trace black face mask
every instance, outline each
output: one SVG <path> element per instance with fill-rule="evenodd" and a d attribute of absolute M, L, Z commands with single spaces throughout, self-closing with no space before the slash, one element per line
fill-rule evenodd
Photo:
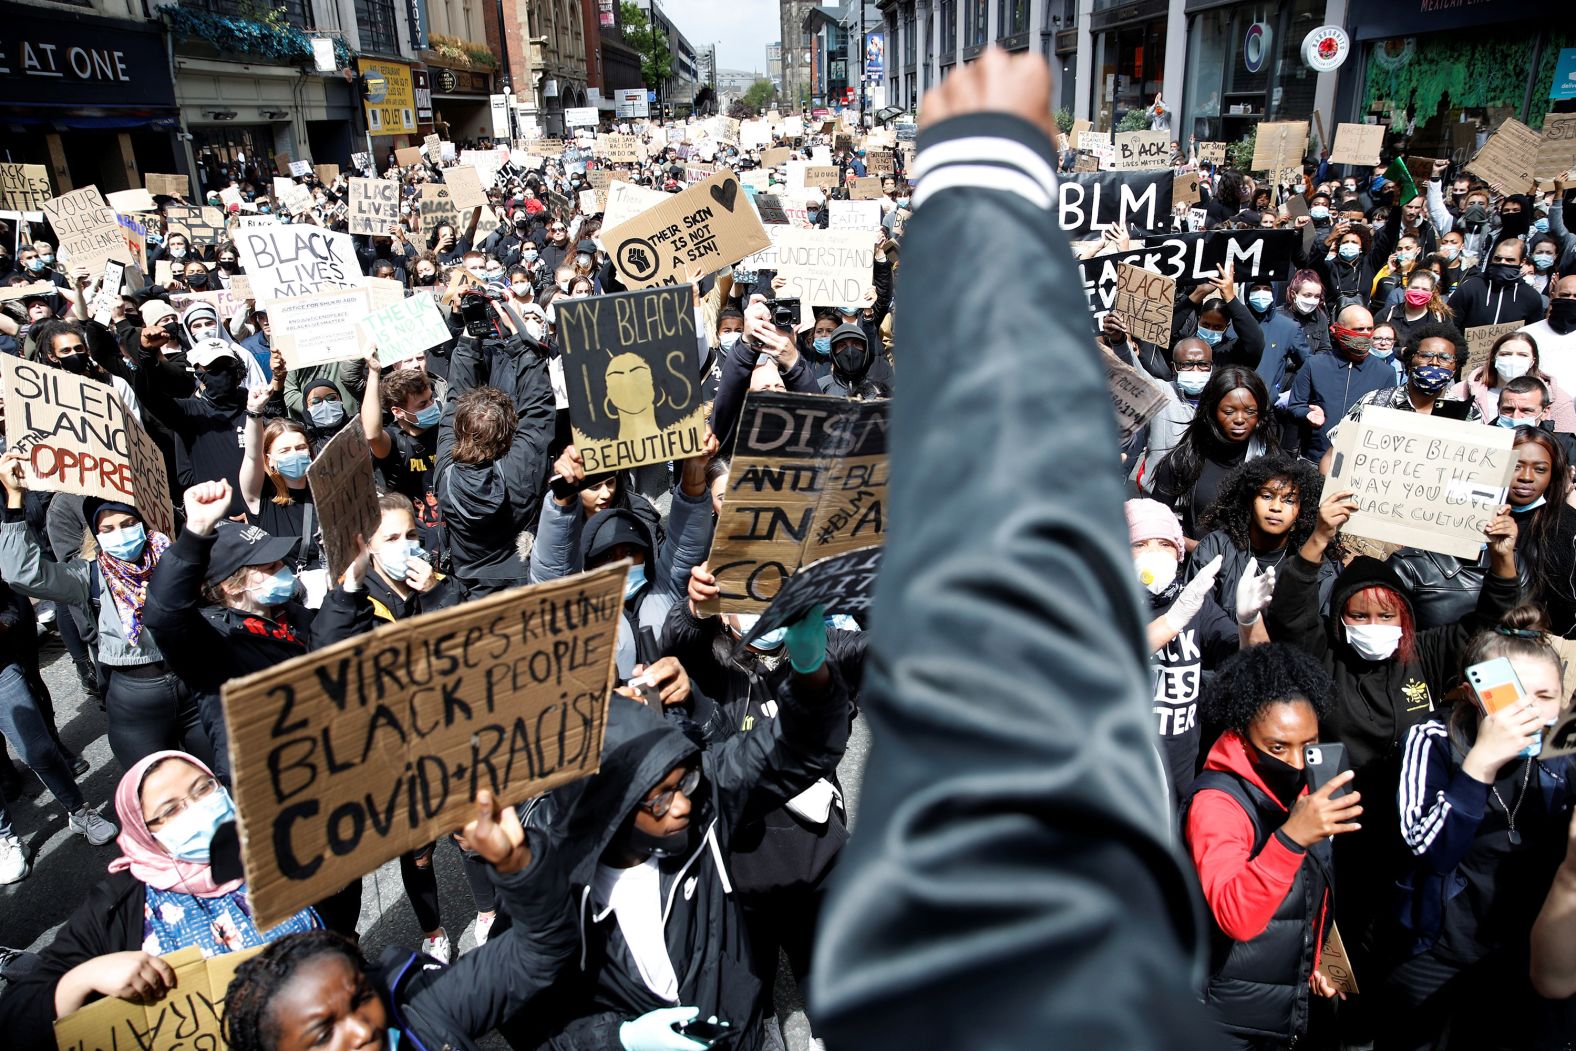
<path fill-rule="evenodd" d="M 436 273 L 428 274 L 418 273 L 414 276 L 414 283 L 419 286 L 431 286 L 435 284 L 437 277 Z"/>
<path fill-rule="evenodd" d="M 632 822 L 624 841 L 624 846 L 629 853 L 664 858 L 685 856 L 692 850 L 694 836 L 695 824 L 692 820 L 683 830 L 664 836 L 657 836 L 642 831 Z"/>
<path fill-rule="evenodd" d="M 1530 220 L 1527 211 L 1510 213 L 1502 212 L 1500 216 L 1502 234 L 1509 236 L 1520 236 L 1526 233 L 1530 227 Z"/>
<path fill-rule="evenodd" d="M 1484 205 L 1474 203 L 1465 209 L 1461 217 L 1464 222 L 1473 226 L 1480 226 L 1489 221 L 1489 211 Z"/>
<path fill-rule="evenodd" d="M 86 354 L 80 351 L 64 355 L 56 359 L 56 365 L 65 370 L 80 375 L 85 374 L 89 367 L 89 360 Z"/>
<path fill-rule="evenodd" d="M 208 284 L 208 274 L 204 272 L 200 272 L 187 275 L 186 280 L 189 287 L 196 289 L 205 288 Z"/>
<path fill-rule="evenodd" d="M 1557 299 L 1552 301 L 1548 320 L 1551 328 L 1558 333 L 1567 334 L 1576 329 L 1576 299 Z"/>
<path fill-rule="evenodd" d="M 232 260 L 220 260 L 218 264 L 219 269 L 227 273 L 234 274 L 238 268 L 236 261 Z"/>
<path fill-rule="evenodd" d="M 1306 771 L 1292 766 L 1249 744 L 1250 757 L 1260 778 L 1273 795 L 1290 810 L 1306 783 Z"/>
<path fill-rule="evenodd" d="M 844 347 L 834 347 L 832 354 L 833 366 L 841 375 L 860 381 L 867 373 L 871 365 L 870 355 L 864 347 L 856 345 L 851 345 Z"/>
<path fill-rule="evenodd" d="M 1511 284 L 1520 280 L 1521 274 L 1520 268 L 1517 264 L 1491 263 L 1484 270 L 1485 277 L 1490 283 L 1505 284 Z"/>
<path fill-rule="evenodd" d="M 237 371 L 227 367 L 208 371 L 202 379 L 202 394 L 212 403 L 226 403 L 235 399 L 240 389 L 241 374 Z"/>

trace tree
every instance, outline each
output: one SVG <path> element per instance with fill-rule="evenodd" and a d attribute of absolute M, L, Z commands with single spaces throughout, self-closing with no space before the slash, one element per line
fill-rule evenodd
<path fill-rule="evenodd" d="M 745 92 L 742 99 L 743 103 L 755 113 L 761 113 L 766 109 L 776 94 L 776 89 L 772 81 L 766 78 L 759 78 Z"/>
<path fill-rule="evenodd" d="M 642 75 L 647 90 L 660 90 L 661 86 L 672 74 L 672 58 L 666 35 L 658 28 L 652 25 L 646 13 L 634 3 L 626 1 L 620 6 L 624 41 L 640 54 Z"/>

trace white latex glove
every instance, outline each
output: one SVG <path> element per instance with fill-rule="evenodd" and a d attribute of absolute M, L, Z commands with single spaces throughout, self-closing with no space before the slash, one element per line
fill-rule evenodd
<path fill-rule="evenodd" d="M 1176 600 L 1163 616 L 1172 631 L 1180 633 L 1193 621 L 1200 611 L 1207 595 L 1212 591 L 1223 561 L 1223 555 L 1218 555 L 1199 571 L 1198 575 L 1184 587 Z"/>
<path fill-rule="evenodd" d="M 1239 625 L 1246 627 L 1256 623 L 1273 596 L 1276 577 L 1274 566 L 1267 566 L 1261 575 L 1252 565 L 1240 578 L 1236 587 L 1235 604 L 1236 615 Z"/>

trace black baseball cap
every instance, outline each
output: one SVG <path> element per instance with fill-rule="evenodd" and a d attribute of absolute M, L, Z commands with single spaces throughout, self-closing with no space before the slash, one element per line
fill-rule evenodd
<path fill-rule="evenodd" d="M 266 565 L 283 559 L 295 549 L 299 541 L 298 537 L 276 537 L 256 526 L 223 521 L 216 528 L 216 538 L 211 551 L 205 582 L 211 585 L 227 579 L 244 567 Z"/>

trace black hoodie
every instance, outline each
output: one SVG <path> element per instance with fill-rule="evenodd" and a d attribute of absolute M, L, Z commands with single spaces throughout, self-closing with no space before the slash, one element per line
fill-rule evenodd
<path fill-rule="evenodd" d="M 591 893 L 600 861 L 627 827 L 638 804 L 674 767 L 699 760 L 703 776 L 690 814 L 691 844 L 686 854 L 659 861 L 668 953 L 678 979 L 679 1003 L 729 1022 L 740 1036 L 728 1046 L 735 1051 L 752 1051 L 760 1046 L 763 990 L 753 970 L 744 917 L 726 867 L 735 828 L 778 806 L 834 770 L 848 740 L 849 708 L 846 688 L 830 664 L 832 679 L 824 694 L 800 688 L 796 676 L 778 690 L 779 717 L 754 732 L 733 737 L 703 752 L 662 715 L 617 694 L 611 698 L 600 769 L 596 775 L 556 790 L 533 807 L 528 825 L 551 828 L 556 856 L 568 869 L 581 937 L 580 955 L 554 993 L 540 1001 L 562 1007 L 557 1019 L 540 1018 L 553 1048 L 619 1048 L 619 1024 L 661 1007 L 671 1007 L 646 986 L 611 911 L 600 919 Z"/>

